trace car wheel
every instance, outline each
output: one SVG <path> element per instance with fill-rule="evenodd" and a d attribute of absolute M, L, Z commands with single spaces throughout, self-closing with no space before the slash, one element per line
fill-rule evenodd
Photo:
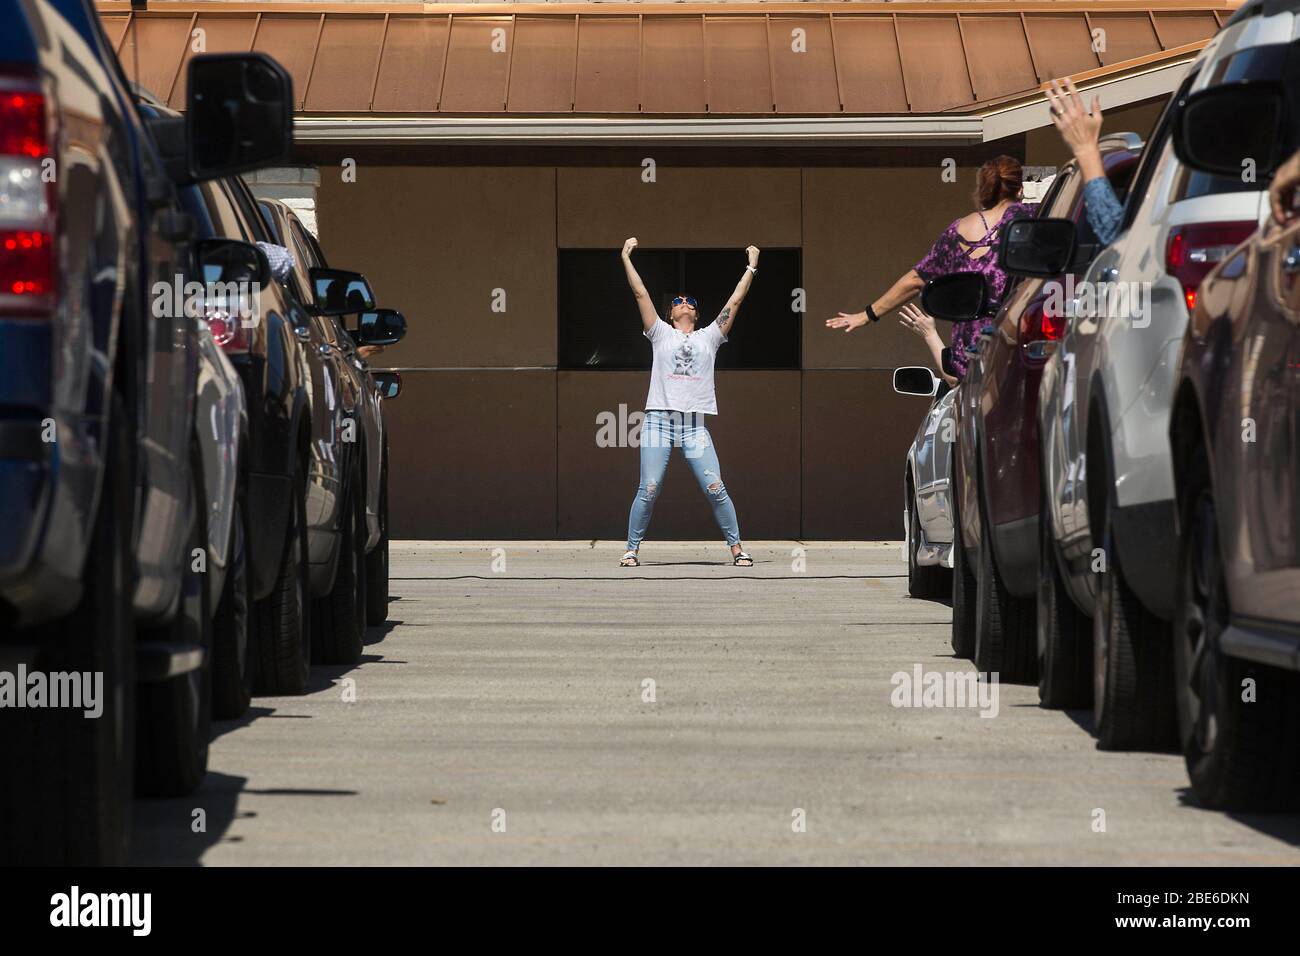
<path fill-rule="evenodd" d="M 969 565 L 962 537 L 962 527 L 959 506 L 959 497 L 954 487 L 952 503 L 954 532 L 953 536 L 952 607 L 952 628 L 951 645 L 956 657 L 969 659 L 973 657 L 975 648 L 976 592 L 976 582 Z"/>
<path fill-rule="evenodd" d="M 909 595 L 914 598 L 927 599 L 935 599 L 941 597 L 951 589 L 951 585 L 947 578 L 947 569 L 937 565 L 922 566 L 917 563 L 917 554 L 921 538 L 917 502 L 909 484 L 908 489 L 908 539 L 907 543 L 908 563 L 908 583 Z"/>
<path fill-rule="evenodd" d="M 374 549 L 365 558 L 366 591 L 366 625 L 379 626 L 387 621 L 389 597 L 389 539 L 388 516 L 388 474 L 386 465 L 381 471 L 379 509 L 380 538 Z"/>
<path fill-rule="evenodd" d="M 1036 644 L 1035 605 L 1033 601 L 1017 598 L 1009 593 L 1002 582 L 992 553 L 991 530 L 986 522 L 981 534 L 976 607 L 974 664 L 979 672 L 998 673 L 1002 682 L 1031 683 L 1036 680 Z"/>
<path fill-rule="evenodd" d="M 1300 804 L 1300 675 L 1225 656 L 1219 642 L 1229 623 L 1229 602 L 1218 538 L 1215 507 L 1203 451 L 1189 469 L 1182 525 L 1186 532 L 1181 543 L 1174 640 L 1177 710 L 1180 739 L 1194 793 L 1205 807 L 1224 810 L 1290 810 Z"/>
<path fill-rule="evenodd" d="M 1044 499 L 1039 511 L 1039 561 L 1036 618 L 1040 704 L 1048 709 L 1076 709 L 1091 707 L 1093 650 L 1090 620 L 1074 604 L 1059 569 L 1048 503 Z"/>
<path fill-rule="evenodd" d="M 1176 740 L 1171 627 L 1147 611 L 1126 582 L 1115 550 L 1110 507 L 1103 518 L 1102 559 L 1097 571 L 1097 603 L 1092 621 L 1094 665 L 1094 721 L 1099 749 L 1172 751 Z"/>
<path fill-rule="evenodd" d="M 228 554 L 228 568 L 222 596 L 214 618 L 213 717 L 220 719 L 233 719 L 242 716 L 249 706 L 252 688 L 252 673 L 250 659 L 250 619 L 253 602 L 251 589 L 252 581 L 248 544 L 251 540 L 246 508 L 245 485 L 241 480 L 235 503 Z"/>
<path fill-rule="evenodd" d="M 317 663 L 351 665 L 360 662 L 363 650 L 366 606 L 365 599 L 364 549 L 365 531 L 364 501 L 359 469 L 354 469 L 343 513 L 340 518 L 341 532 L 340 550 L 333 587 L 326 596 L 317 600 L 314 611 L 313 658 Z"/>
<path fill-rule="evenodd" d="M 194 502 L 183 560 L 180 601 L 172 624 L 142 634 L 143 641 L 155 640 L 201 650 L 201 663 L 198 667 L 168 679 L 143 681 L 138 688 L 136 725 L 137 737 L 136 787 L 141 794 L 149 796 L 183 796 L 197 789 L 207 771 L 212 702 L 212 620 L 206 571 L 207 554 L 206 501 L 202 481 L 201 461 L 196 448 L 191 455 L 192 491 Z"/>
<path fill-rule="evenodd" d="M 310 575 L 306 505 L 306 464 L 297 460 L 292 478 L 292 504 L 284 548 L 275 586 L 267 597 L 256 603 L 254 618 L 256 626 L 252 657 L 255 693 L 274 695 L 295 695 L 307 692 L 310 674 Z"/>
<path fill-rule="evenodd" d="M 7 865 L 122 865 L 127 861 L 133 781 L 135 699 L 132 530 L 134 525 L 133 438 L 124 402 L 115 394 L 106 428 L 103 483 L 82 578 L 83 593 L 78 607 L 68 616 L 33 629 L 31 640 L 42 649 L 34 665 L 49 673 L 102 674 L 101 715 L 89 720 L 81 708 L 0 709 L 0 764 L 8 776 L 0 790 L 0 863 Z"/>

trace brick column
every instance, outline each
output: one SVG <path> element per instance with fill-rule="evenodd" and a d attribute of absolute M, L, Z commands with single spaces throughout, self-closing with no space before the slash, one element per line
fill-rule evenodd
<path fill-rule="evenodd" d="M 316 200 L 320 182 L 319 170 L 314 167 L 276 167 L 256 171 L 247 175 L 245 179 L 256 197 L 281 200 L 293 209 L 305 227 L 319 238 L 316 217 Z"/>

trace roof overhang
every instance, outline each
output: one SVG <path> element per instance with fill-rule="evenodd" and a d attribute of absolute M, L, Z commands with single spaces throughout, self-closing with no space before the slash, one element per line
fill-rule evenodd
<path fill-rule="evenodd" d="M 210 52 L 254 49 L 278 57 L 295 80 L 295 134 L 301 143 L 515 144 L 865 144 L 982 143 L 1051 125 L 1043 90 L 1048 78 L 1065 74 L 1111 109 L 1166 96 L 1176 89 L 1189 64 L 1238 4 L 1179 0 L 1002 3 L 998 2 L 636 3 L 457 5 L 417 4 L 154 1 L 141 11 L 120 0 L 100 0 L 98 7 L 127 73 L 173 108 L 184 108 L 186 64 L 201 33 Z M 795 27 L 805 32 L 807 56 L 792 55 L 790 38 Z M 503 47 L 489 55 L 486 40 L 499 33 Z M 1099 29 L 1109 42 L 1097 50 Z"/>

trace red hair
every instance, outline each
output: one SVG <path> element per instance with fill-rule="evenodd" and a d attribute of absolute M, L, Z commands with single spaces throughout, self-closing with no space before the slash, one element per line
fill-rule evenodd
<path fill-rule="evenodd" d="M 1001 155 L 985 162 L 978 171 L 975 199 L 980 209 L 990 209 L 1005 199 L 1017 200 L 1021 196 L 1023 175 L 1020 161 L 1008 155 Z"/>

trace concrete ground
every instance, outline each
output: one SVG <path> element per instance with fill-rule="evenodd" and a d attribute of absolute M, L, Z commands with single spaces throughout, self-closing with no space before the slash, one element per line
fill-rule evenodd
<path fill-rule="evenodd" d="M 1088 733 L 1089 714 L 1042 711 L 1033 687 L 999 685 L 996 717 L 971 707 L 896 707 L 895 674 L 971 672 L 950 654 L 948 606 L 908 598 L 899 544 L 762 542 L 749 545 L 756 567 L 732 569 L 720 544 L 648 543 L 641 570 L 618 569 L 621 543 L 398 542 L 393 545 L 390 625 L 372 631 L 364 662 L 355 668 L 314 668 L 315 690 L 301 698 L 258 698 L 245 720 L 217 725 L 207 783 L 190 799 L 137 803 L 136 856 L 138 863 L 268 864 L 1300 864 L 1300 817 L 1236 817 L 1199 809 L 1190 798 L 1181 756 L 1099 753 Z"/>

